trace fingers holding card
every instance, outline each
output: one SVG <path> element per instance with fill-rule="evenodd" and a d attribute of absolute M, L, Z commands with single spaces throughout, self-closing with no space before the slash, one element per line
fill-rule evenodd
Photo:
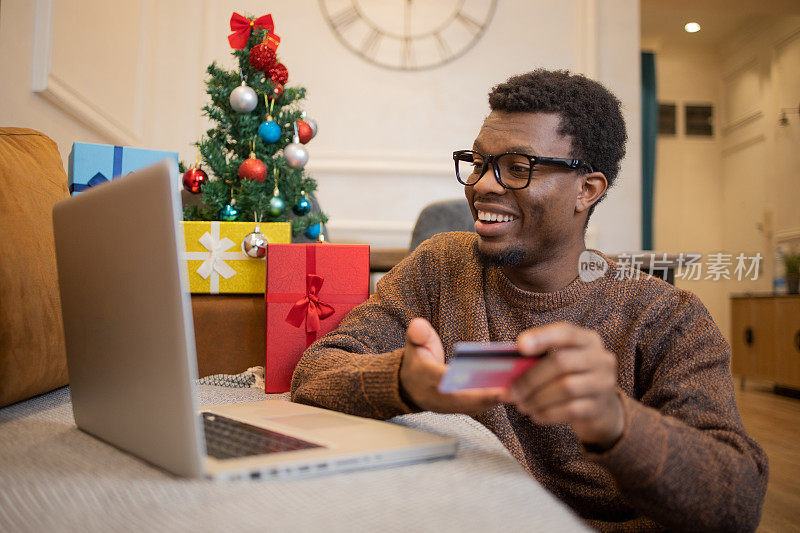
<path fill-rule="evenodd" d="M 455 344 L 454 349 L 455 356 L 450 362 L 447 370 L 439 385 L 439 392 L 448 393 L 467 389 L 484 388 L 507 388 L 520 375 L 540 361 L 538 357 L 528 357 L 520 355 L 514 342 L 460 342 Z"/>

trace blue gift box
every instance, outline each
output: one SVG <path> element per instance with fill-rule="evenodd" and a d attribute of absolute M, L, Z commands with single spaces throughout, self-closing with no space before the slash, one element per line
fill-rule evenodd
<path fill-rule="evenodd" d="M 123 176 L 159 162 L 165 159 L 170 159 L 174 161 L 177 169 L 178 159 L 178 152 L 152 150 L 110 145 L 74 142 L 69 158 L 69 188 L 73 196 L 89 187 Z"/>

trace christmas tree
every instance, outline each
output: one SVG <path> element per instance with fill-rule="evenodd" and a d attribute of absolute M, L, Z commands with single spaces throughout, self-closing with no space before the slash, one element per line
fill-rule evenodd
<path fill-rule="evenodd" d="M 306 88 L 285 86 L 288 79 L 288 71 L 275 54 L 281 39 L 275 34 L 272 16 L 268 15 L 253 19 L 234 13 L 230 22 L 232 33 L 228 38 L 239 67 L 238 71 L 226 70 L 214 62 L 206 68 L 209 76 L 206 84 L 210 102 L 203 107 L 203 114 L 215 123 L 195 145 L 199 150 L 198 164 L 188 169 L 181 163 L 184 188 L 193 194 L 202 194 L 202 205 L 189 205 L 184 210 L 184 220 L 261 221 L 290 221 L 294 235 L 304 232 L 309 238 L 316 238 L 327 219 L 323 212 L 312 212 L 308 195 L 316 191 L 316 181 L 303 170 L 309 156 L 304 146 L 316 133 L 316 124 L 311 120 L 304 120 L 305 114 L 298 105 L 305 98 Z M 211 170 L 209 177 L 203 168 Z"/>

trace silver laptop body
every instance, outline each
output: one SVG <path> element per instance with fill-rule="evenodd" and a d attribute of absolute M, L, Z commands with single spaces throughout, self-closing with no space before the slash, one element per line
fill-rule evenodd
<path fill-rule="evenodd" d="M 78 428 L 175 474 L 190 477 L 234 478 L 251 477 L 285 478 L 372 467 L 387 466 L 454 456 L 456 440 L 381 422 L 294 403 L 272 400 L 198 408 L 193 380 L 197 375 L 193 326 L 180 219 L 180 205 L 175 164 L 166 161 L 57 203 L 53 212 L 56 250 L 73 410 Z M 201 410 L 209 418 L 227 418 L 311 443 L 316 447 L 291 451 L 222 459 L 207 455 Z"/>

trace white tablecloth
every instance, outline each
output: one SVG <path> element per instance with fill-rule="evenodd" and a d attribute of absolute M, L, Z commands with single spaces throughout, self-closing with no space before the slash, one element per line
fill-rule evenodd
<path fill-rule="evenodd" d="M 393 422 L 460 439 L 457 458 L 402 467 L 348 473 L 295 481 L 240 481 L 226 483 L 176 478 L 79 431 L 74 423 L 67 387 L 0 410 L 0 531 L 266 531 L 539 531 L 570 531 L 586 529 L 582 521 L 524 471 L 491 432 L 467 416 L 425 413 L 394 418 Z M 198 387 L 203 405 L 265 399 L 262 390 L 205 386 Z"/>

